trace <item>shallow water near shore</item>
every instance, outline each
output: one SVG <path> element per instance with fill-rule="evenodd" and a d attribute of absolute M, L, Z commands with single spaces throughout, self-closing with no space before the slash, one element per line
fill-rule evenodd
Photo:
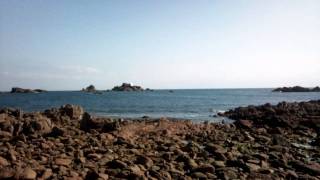
<path fill-rule="evenodd" d="M 148 116 L 153 118 L 162 117 L 167 117 L 189 119 L 196 121 L 222 121 L 221 117 L 214 117 L 218 112 L 241 106 L 255 105 L 259 105 L 267 103 L 275 104 L 282 101 L 292 102 L 297 101 L 304 101 L 320 99 L 320 93 L 316 92 L 302 93 L 287 93 L 271 92 L 272 89 L 209 89 L 193 90 L 174 90 L 171 92 L 168 90 L 161 90 L 138 92 L 103 92 L 99 94 L 86 93 L 78 91 L 51 91 L 46 93 L 28 94 L 16 94 L 4 93 L 0 94 L 0 108 L 9 107 L 20 108 L 26 111 L 40 111 L 54 107 L 58 107 L 64 104 L 75 104 L 83 106 L 89 113 L 100 116 L 107 116 L 137 118 L 144 116 Z"/>

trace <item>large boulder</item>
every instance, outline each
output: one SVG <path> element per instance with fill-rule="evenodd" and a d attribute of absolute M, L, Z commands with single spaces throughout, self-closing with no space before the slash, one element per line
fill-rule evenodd
<path fill-rule="evenodd" d="M 70 119 L 79 120 L 81 119 L 84 112 L 83 108 L 80 106 L 67 104 L 67 105 L 62 106 L 60 109 L 60 111 L 62 115 L 66 115 L 70 117 Z"/>
<path fill-rule="evenodd" d="M 49 118 L 55 123 L 58 124 L 62 124 L 69 123 L 70 120 L 81 120 L 84 112 L 83 108 L 81 106 L 68 104 L 62 106 L 58 109 L 59 108 L 54 108 L 47 110 L 45 110 L 43 114 Z"/>
<path fill-rule="evenodd" d="M 24 134 L 28 135 L 33 134 L 37 134 L 42 135 L 47 134 L 51 132 L 54 125 L 53 124 L 50 119 L 43 115 L 39 113 L 34 113 L 30 114 L 26 114 L 24 118 L 24 122 L 21 129 L 23 133 Z"/>
<path fill-rule="evenodd" d="M 93 117 L 89 114 L 88 113 L 84 113 L 82 120 L 80 122 L 80 129 L 85 131 L 89 131 L 92 129 L 94 129 L 100 132 L 109 132 L 113 131 L 118 130 L 120 129 L 120 125 L 119 122 L 108 118 L 105 118 Z"/>

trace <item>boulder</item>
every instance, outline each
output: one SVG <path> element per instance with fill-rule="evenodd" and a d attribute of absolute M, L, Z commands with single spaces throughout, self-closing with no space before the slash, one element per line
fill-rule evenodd
<path fill-rule="evenodd" d="M 55 124 L 66 124 L 70 123 L 70 120 L 81 120 L 84 113 L 84 111 L 82 107 L 80 106 L 68 104 L 66 105 L 62 106 L 59 108 L 60 109 L 54 108 L 47 110 L 44 111 L 43 114 L 44 115 L 51 119 Z"/>
<path fill-rule="evenodd" d="M 85 131 L 89 131 L 92 129 L 99 130 L 97 131 L 104 132 L 110 132 L 115 131 L 120 129 L 120 123 L 117 121 L 111 119 L 105 118 L 92 117 L 90 114 L 86 113 L 84 113 L 83 117 L 80 122 L 80 129 Z"/>
<path fill-rule="evenodd" d="M 34 134 L 38 134 L 41 135 L 50 133 L 53 127 L 53 125 L 50 119 L 45 116 L 44 116 L 39 113 L 35 113 L 33 114 L 28 114 L 25 116 L 25 120 L 22 126 L 22 132 L 26 135 Z"/>
<path fill-rule="evenodd" d="M 83 114 L 84 114 L 84 111 L 82 107 L 80 106 L 67 104 L 67 105 L 62 106 L 60 109 L 61 114 L 63 115 L 67 115 L 70 119 L 79 120 L 81 119 Z"/>

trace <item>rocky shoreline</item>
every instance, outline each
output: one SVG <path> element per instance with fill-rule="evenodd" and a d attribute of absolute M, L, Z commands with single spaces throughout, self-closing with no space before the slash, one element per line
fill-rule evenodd
<path fill-rule="evenodd" d="M 296 103 L 280 103 L 274 106 L 269 104 L 258 106 L 243 107 L 228 111 L 222 115 L 232 118 L 236 120 L 234 124 L 202 123 L 193 123 L 189 121 L 175 121 L 164 118 L 158 119 L 144 119 L 136 120 L 114 119 L 103 117 L 94 117 L 84 111 L 81 107 L 73 105 L 67 105 L 42 112 L 26 113 L 20 110 L 7 108 L 0 110 L 0 179 L 162 179 L 320 179 L 320 100 L 315 101 Z"/>

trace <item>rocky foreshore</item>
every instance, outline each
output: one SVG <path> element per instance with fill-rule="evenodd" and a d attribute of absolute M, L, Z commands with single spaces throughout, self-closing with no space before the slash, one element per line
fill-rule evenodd
<path fill-rule="evenodd" d="M 235 119 L 235 124 L 203 123 L 193 123 L 189 121 L 175 121 L 164 118 L 158 119 L 144 119 L 136 120 L 114 119 L 103 117 L 94 117 L 84 111 L 81 107 L 73 105 L 67 105 L 42 112 L 26 113 L 20 110 L 7 108 L 0 110 L 0 179 L 161 179 L 320 179 L 320 134 L 319 130 L 320 120 L 320 100 L 301 103 L 281 103 L 275 106 L 268 104 L 261 106 L 252 106 L 234 109 L 225 113 L 224 115 Z"/>

